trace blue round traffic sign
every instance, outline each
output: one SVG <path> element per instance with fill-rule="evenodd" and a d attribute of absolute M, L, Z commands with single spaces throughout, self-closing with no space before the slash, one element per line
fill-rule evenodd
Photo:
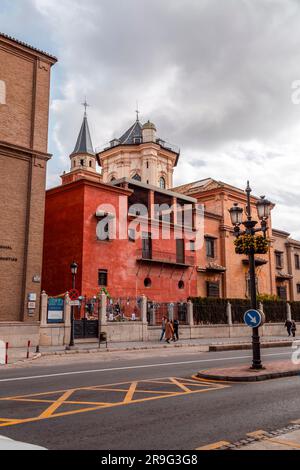
<path fill-rule="evenodd" d="M 262 321 L 262 316 L 259 310 L 251 309 L 246 312 L 244 316 L 244 321 L 247 326 L 254 328 L 260 326 L 260 325 Z"/>

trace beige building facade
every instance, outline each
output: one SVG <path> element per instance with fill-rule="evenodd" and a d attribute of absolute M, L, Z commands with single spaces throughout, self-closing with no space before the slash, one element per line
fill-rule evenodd
<path fill-rule="evenodd" d="M 292 301 L 300 301 L 300 242 L 291 238 L 289 233 L 281 230 L 273 230 L 274 252 L 274 257 L 276 277 L 276 293 L 280 298 Z"/>
<path fill-rule="evenodd" d="M 149 121 L 143 125 L 138 120 L 118 139 L 113 139 L 110 144 L 97 154 L 98 162 L 102 169 L 102 174 L 103 182 L 108 183 L 124 178 L 134 179 L 143 183 L 159 187 L 162 189 L 171 189 L 173 186 L 173 173 L 178 161 L 180 153 L 179 148 L 157 137 L 156 128 L 154 124 Z"/>

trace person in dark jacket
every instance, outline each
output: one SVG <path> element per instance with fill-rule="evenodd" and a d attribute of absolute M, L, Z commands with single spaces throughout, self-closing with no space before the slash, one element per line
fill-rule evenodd
<path fill-rule="evenodd" d="M 174 335 L 173 336 L 173 341 L 178 341 L 179 339 L 179 321 L 176 319 L 174 319 L 173 324 Z"/>
<path fill-rule="evenodd" d="M 291 336 L 292 322 L 292 321 L 288 319 L 288 321 L 287 319 L 284 326 L 287 328 L 288 336 Z"/>
<path fill-rule="evenodd" d="M 297 329 L 296 324 L 294 320 L 292 320 L 291 330 L 293 337 L 295 337 L 296 331 Z"/>

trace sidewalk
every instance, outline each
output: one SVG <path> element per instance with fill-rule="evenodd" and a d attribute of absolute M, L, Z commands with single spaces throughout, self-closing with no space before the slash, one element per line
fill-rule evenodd
<path fill-rule="evenodd" d="M 154 350 L 178 348 L 187 348 L 198 347 L 200 352 L 208 352 L 211 348 L 216 351 L 216 346 L 226 346 L 226 350 L 240 350 L 251 349 L 251 336 L 247 337 L 237 338 L 208 338 L 198 339 L 180 340 L 177 342 L 168 344 L 164 341 L 130 342 L 109 342 L 106 349 L 106 343 L 101 343 L 100 348 L 97 341 L 88 342 L 79 340 L 75 342 L 75 347 L 67 351 L 65 346 L 52 346 L 46 347 L 42 345 L 39 349 L 39 355 L 37 356 L 35 347 L 30 349 L 30 359 L 37 357 L 46 356 L 85 353 L 94 353 L 122 351 L 147 350 Z M 274 336 L 272 337 L 265 337 L 261 338 L 262 347 L 291 346 L 292 342 L 286 336 Z M 10 364 L 26 360 L 27 348 L 10 348 L 8 352 L 8 363 Z"/>
<path fill-rule="evenodd" d="M 298 420 L 284 428 L 273 431 L 267 431 L 259 430 L 247 434 L 245 438 L 233 443 L 222 441 L 198 449 L 203 451 L 207 450 L 226 450 L 241 451 L 263 450 L 278 451 L 282 450 L 287 451 L 296 450 L 300 450 L 300 425 Z"/>

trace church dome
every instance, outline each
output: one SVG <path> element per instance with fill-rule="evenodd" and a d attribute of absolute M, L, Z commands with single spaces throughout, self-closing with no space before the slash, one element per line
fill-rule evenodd
<path fill-rule="evenodd" d="M 156 128 L 155 124 L 154 124 L 148 120 L 145 124 L 144 124 L 142 129 L 144 130 L 148 129 L 155 130 L 156 132 Z"/>

